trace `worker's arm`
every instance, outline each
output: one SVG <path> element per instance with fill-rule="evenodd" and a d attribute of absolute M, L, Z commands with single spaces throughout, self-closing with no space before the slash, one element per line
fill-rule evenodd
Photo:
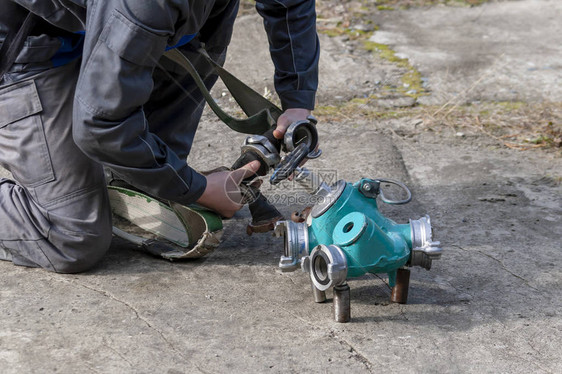
<path fill-rule="evenodd" d="M 205 177 L 195 171 L 156 135 L 150 132 L 143 106 L 149 99 L 153 88 L 152 73 L 167 45 L 176 42 L 180 36 L 192 32 L 183 26 L 200 27 L 192 18 L 200 10 L 189 6 L 187 1 L 146 1 L 126 0 L 118 3 L 111 1 L 105 7 L 103 2 L 96 2 L 97 6 L 88 10 L 83 58 L 74 101 L 73 134 L 77 145 L 90 157 L 108 166 L 126 181 L 155 196 L 185 204 L 194 202 L 201 197 L 207 183 Z"/>

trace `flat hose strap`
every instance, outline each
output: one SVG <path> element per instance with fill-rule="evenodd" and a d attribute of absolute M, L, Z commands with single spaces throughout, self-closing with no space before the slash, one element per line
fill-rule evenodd
<path fill-rule="evenodd" d="M 201 49 L 199 51 L 202 55 L 214 69 L 226 86 L 235 100 L 248 117 L 245 119 L 240 119 L 233 117 L 222 110 L 212 97 L 192 63 L 177 48 L 166 52 L 164 56 L 176 63 L 186 70 L 191 76 L 207 102 L 215 114 L 229 127 L 233 130 L 241 133 L 250 134 L 263 134 L 276 124 L 277 120 L 282 113 L 282 110 L 238 79 L 231 74 L 211 59 L 205 51 Z"/>
<path fill-rule="evenodd" d="M 111 208 L 114 215 L 125 220 L 125 223 L 115 222 L 114 234 L 138 245 L 147 252 L 170 260 L 202 257 L 218 247 L 223 231 L 222 220 L 218 214 L 199 206 L 186 206 L 176 203 L 167 204 L 137 191 L 115 186 L 108 186 Z M 153 238 L 146 238 L 147 232 L 152 234 Z"/>

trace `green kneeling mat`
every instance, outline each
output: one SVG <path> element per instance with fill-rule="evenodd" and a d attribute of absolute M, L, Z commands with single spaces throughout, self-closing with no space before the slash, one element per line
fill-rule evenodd
<path fill-rule="evenodd" d="M 111 207 L 113 214 L 119 218 L 115 220 L 113 230 L 114 234 L 138 245 L 151 254 L 170 260 L 202 257 L 211 252 L 219 245 L 223 230 L 222 220 L 218 214 L 214 212 L 199 206 L 186 206 L 176 203 L 167 204 L 140 192 L 116 186 L 108 186 Z M 136 227 L 153 235 L 142 235 Z M 128 224 L 119 224 L 122 218 Z M 131 225 L 136 228 L 131 231 Z"/>

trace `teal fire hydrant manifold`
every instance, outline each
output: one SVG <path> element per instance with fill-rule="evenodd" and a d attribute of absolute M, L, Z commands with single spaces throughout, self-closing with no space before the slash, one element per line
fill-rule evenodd
<path fill-rule="evenodd" d="M 363 179 L 353 184 L 341 180 L 330 186 L 318 180 L 315 175 L 304 168 L 298 170 L 296 180 L 302 183 L 316 198 L 317 204 L 292 220 L 278 222 L 275 229 L 276 236 L 284 236 L 284 253 L 279 264 L 281 271 L 294 271 L 300 267 L 309 273 L 316 303 L 326 301 L 325 291 L 332 287 L 334 291 L 334 307 L 335 319 L 340 322 L 350 321 L 350 293 L 347 279 L 357 277 L 367 273 L 388 273 L 389 284 L 392 288 L 392 302 L 406 303 L 409 284 L 409 266 L 420 266 L 429 270 L 434 259 L 440 258 L 442 250 L 439 242 L 432 241 L 432 231 L 429 216 L 411 221 L 407 224 L 398 224 L 380 213 L 376 200 L 379 196 L 383 202 L 391 204 L 405 204 L 411 200 L 411 193 L 405 185 L 399 182 L 383 179 Z M 404 200 L 390 200 L 385 197 L 381 187 L 382 182 L 399 185 L 408 195 Z"/>

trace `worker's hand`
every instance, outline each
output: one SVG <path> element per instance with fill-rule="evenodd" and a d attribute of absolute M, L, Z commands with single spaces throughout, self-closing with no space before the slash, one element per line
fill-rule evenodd
<path fill-rule="evenodd" d="M 311 111 L 307 109 L 295 108 L 287 109 L 278 119 L 276 128 L 273 133 L 274 137 L 278 139 L 283 139 L 285 133 L 288 127 L 294 122 L 298 121 L 305 120 L 311 115 Z M 301 163 L 299 167 L 303 166 L 308 160 L 306 157 Z M 287 178 L 291 181 L 293 178 L 293 174 Z M 314 151 L 318 151 L 319 144 L 318 144 Z"/>
<path fill-rule="evenodd" d="M 311 111 L 307 109 L 296 108 L 292 108 L 286 110 L 278 119 L 276 128 L 273 133 L 274 137 L 278 139 L 283 139 L 285 133 L 287 129 L 292 123 L 297 121 L 306 120 L 309 115 L 311 115 Z"/>
<path fill-rule="evenodd" d="M 253 161 L 234 171 L 225 171 L 213 173 L 206 176 L 207 181 L 207 185 L 203 194 L 197 201 L 198 204 L 216 211 L 224 217 L 231 218 L 237 211 L 243 207 L 242 201 L 243 197 L 239 187 L 242 180 L 253 175 L 259 170 L 260 166 L 259 161 Z"/>

